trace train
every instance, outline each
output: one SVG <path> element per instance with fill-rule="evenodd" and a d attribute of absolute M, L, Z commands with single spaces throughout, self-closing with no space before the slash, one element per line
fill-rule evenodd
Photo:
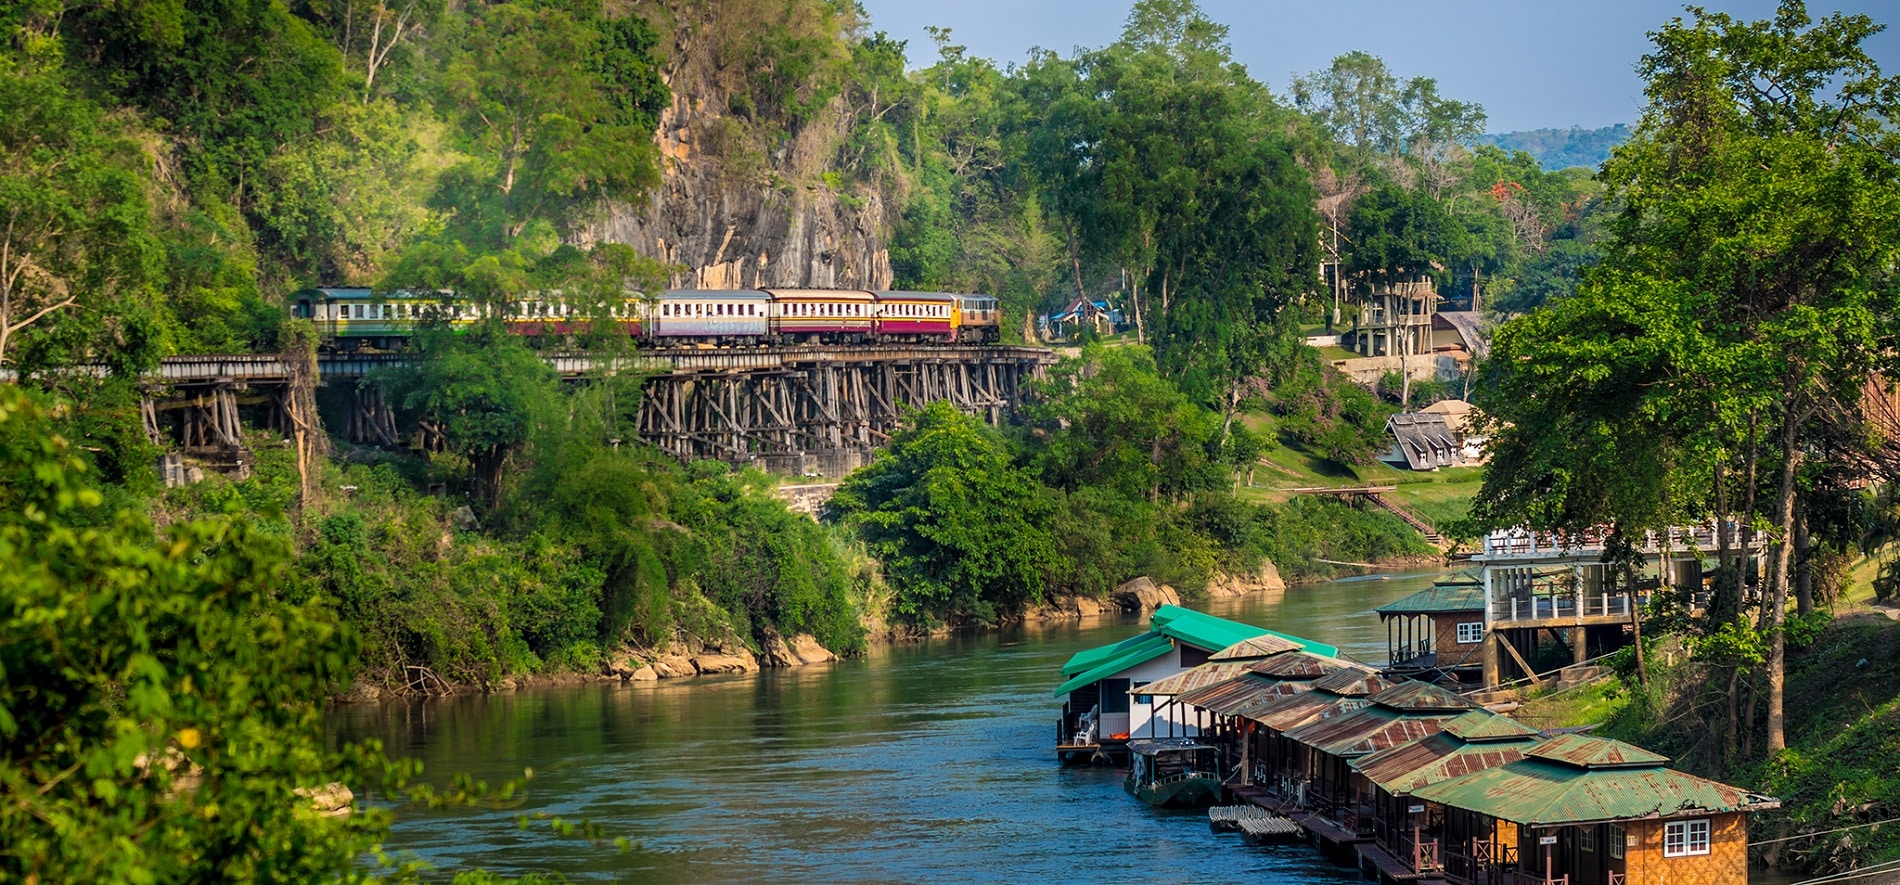
<path fill-rule="evenodd" d="M 651 295 L 632 293 L 605 307 L 610 319 L 641 346 L 785 346 L 807 344 L 985 344 L 1000 340 L 1000 313 L 996 298 L 986 295 L 937 292 L 824 289 L 697 290 L 673 289 Z M 473 326 L 500 310 L 506 329 L 524 336 L 566 336 L 586 330 L 599 310 L 557 293 L 541 293 L 504 302 L 474 303 L 448 293 L 397 291 L 377 293 L 368 288 L 317 287 L 293 294 L 290 315 L 314 322 L 326 348 L 337 350 L 400 350 L 419 324 L 436 319 L 455 327 Z"/>

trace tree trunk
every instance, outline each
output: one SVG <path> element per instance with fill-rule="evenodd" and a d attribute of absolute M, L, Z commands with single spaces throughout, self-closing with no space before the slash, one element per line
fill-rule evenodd
<path fill-rule="evenodd" d="M 1795 584 L 1797 615 L 1804 617 L 1810 615 L 1814 609 L 1813 586 L 1813 572 L 1811 566 L 1811 541 L 1808 506 L 1802 505 L 1797 507 L 1794 539 L 1795 557 Z"/>
<path fill-rule="evenodd" d="M 1767 727 L 1765 750 L 1770 756 L 1786 748 L 1784 699 L 1785 683 L 1785 634 L 1783 629 L 1788 591 L 1789 570 L 1793 548 L 1795 497 L 1795 478 L 1801 455 L 1798 431 L 1802 422 L 1791 395 L 1782 429 L 1782 462 L 1777 507 L 1780 532 L 1776 547 L 1776 559 L 1773 571 L 1769 627 L 1770 648 L 1767 663 L 1768 689 Z"/>

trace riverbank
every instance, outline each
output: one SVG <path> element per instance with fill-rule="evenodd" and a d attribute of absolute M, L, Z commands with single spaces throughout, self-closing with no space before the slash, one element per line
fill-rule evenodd
<path fill-rule="evenodd" d="M 491 679 L 457 680 L 419 671 L 407 685 L 362 683 L 332 699 L 338 703 L 372 703 L 396 699 L 506 693 L 594 684 L 675 682 L 700 677 L 755 673 L 829 663 L 864 654 L 840 655 L 805 633 L 782 638 L 768 633 L 768 640 L 755 650 L 731 635 L 715 638 L 683 636 L 673 645 L 663 648 L 625 646 L 605 655 L 599 667 L 510 674 Z M 1070 595 L 1028 609 L 990 625 L 941 625 L 931 630 L 866 622 L 865 649 L 958 636 L 990 634 L 1025 625 L 1097 624 L 1141 619 L 1163 604 L 1198 604 L 1226 610 L 1252 597 L 1275 602 L 1292 588 L 1307 588 L 1329 583 L 1325 579 L 1283 580 L 1273 562 L 1263 561 L 1256 573 L 1241 575 L 1218 573 L 1200 593 L 1184 595 L 1174 588 L 1145 577 L 1127 581 L 1104 598 Z M 1395 573 L 1434 570 L 1444 565 L 1439 557 L 1405 557 L 1379 564 Z M 1394 577 L 1380 572 L 1363 572 L 1343 580 Z"/>

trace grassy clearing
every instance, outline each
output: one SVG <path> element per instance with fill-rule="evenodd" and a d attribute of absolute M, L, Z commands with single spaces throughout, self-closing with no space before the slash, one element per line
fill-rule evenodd
<path fill-rule="evenodd" d="M 1283 489 L 1322 486 L 1391 485 L 1397 488 L 1391 495 L 1412 511 L 1435 524 L 1465 516 L 1482 482 L 1482 468 L 1449 468 L 1429 473 L 1395 469 L 1382 463 L 1349 467 L 1327 459 L 1279 433 L 1274 416 L 1251 414 L 1244 418 L 1250 429 L 1276 442 L 1262 456 L 1262 462 L 1254 474 L 1254 486 L 1239 490 L 1244 499 L 1270 503 L 1283 503 L 1293 495 Z"/>
<path fill-rule="evenodd" d="M 1596 725 L 1609 721 L 1629 703 L 1630 698 L 1621 681 L 1613 677 L 1596 683 L 1559 693 L 1544 693 L 1527 697 L 1514 715 L 1527 723 L 1540 727 L 1557 728 Z"/>
<path fill-rule="evenodd" d="M 1316 348 L 1323 359 L 1330 361 L 1359 358 L 1360 354 L 1337 345 L 1327 345 Z"/>

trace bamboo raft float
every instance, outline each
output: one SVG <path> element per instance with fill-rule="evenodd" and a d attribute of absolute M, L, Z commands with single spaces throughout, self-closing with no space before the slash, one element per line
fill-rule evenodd
<path fill-rule="evenodd" d="M 1209 809 L 1210 828 L 1217 832 L 1239 832 L 1251 841 L 1260 841 L 1297 837 L 1300 828 L 1290 820 L 1254 805 L 1215 806 Z"/>

